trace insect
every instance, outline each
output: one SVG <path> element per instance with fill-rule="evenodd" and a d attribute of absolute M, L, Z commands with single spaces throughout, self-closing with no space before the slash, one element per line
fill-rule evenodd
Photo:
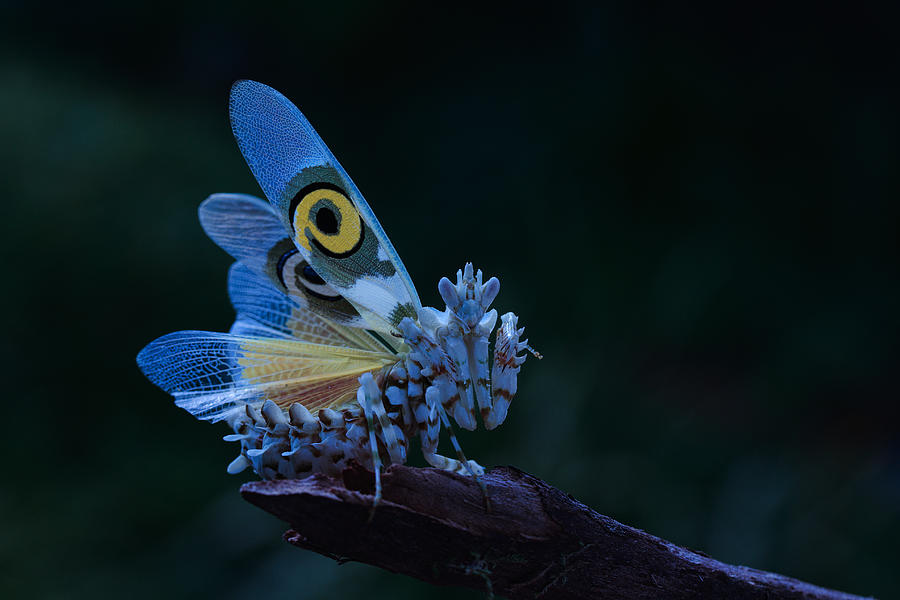
<path fill-rule="evenodd" d="M 517 387 L 517 376 L 528 352 L 540 357 L 528 344 L 513 312 L 501 316 L 489 362 L 489 337 L 497 324 L 498 312 L 490 307 L 500 290 L 497 278 L 487 280 L 468 263 L 456 275 L 456 283 L 442 277 L 437 288 L 446 306 L 443 311 L 423 306 L 409 275 L 367 202 L 302 113 L 280 93 L 260 83 L 245 80 L 234 83 L 229 100 L 231 127 L 242 153 L 269 202 L 247 195 L 213 194 L 198 207 L 201 225 L 212 240 L 236 259 L 229 273 L 227 290 L 238 315 L 229 333 L 182 331 L 159 337 L 138 353 L 138 366 L 151 381 L 176 398 L 175 403 L 203 421 L 226 421 L 234 432 L 223 439 L 240 443 L 240 454 L 227 468 L 233 474 L 250 467 L 263 479 L 298 478 L 314 472 L 339 474 L 351 458 L 375 470 L 375 504 L 381 497 L 381 465 L 405 462 L 410 441 L 418 436 L 426 462 L 435 467 L 480 478 L 484 468 L 466 458 L 452 430 L 451 419 L 466 430 L 476 429 L 476 410 L 489 431 L 503 422 Z M 456 457 L 438 455 L 439 432 L 446 428 Z"/>

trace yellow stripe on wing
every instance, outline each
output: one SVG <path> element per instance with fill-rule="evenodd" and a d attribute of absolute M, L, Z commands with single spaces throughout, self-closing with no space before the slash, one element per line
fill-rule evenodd
<path fill-rule="evenodd" d="M 397 362 L 395 354 L 349 347 L 318 344 L 283 338 L 271 338 L 197 331 L 181 331 L 163 336 L 145 347 L 138 356 L 138 364 L 147 377 L 157 385 L 175 397 L 176 404 L 201 419 L 215 421 L 221 420 L 245 404 L 259 406 L 268 398 L 285 408 L 294 402 L 300 402 L 311 410 L 334 406 L 350 399 L 357 387 L 357 378 L 364 373 L 377 371 Z"/>
<path fill-rule="evenodd" d="M 241 385 L 255 389 L 263 399 L 272 400 L 284 409 L 297 401 L 311 411 L 339 405 L 355 397 L 359 376 L 367 372 L 375 372 L 397 361 L 397 357 L 388 353 L 367 351 L 353 348 L 294 342 L 289 340 L 265 339 L 249 339 L 240 344 Z"/>

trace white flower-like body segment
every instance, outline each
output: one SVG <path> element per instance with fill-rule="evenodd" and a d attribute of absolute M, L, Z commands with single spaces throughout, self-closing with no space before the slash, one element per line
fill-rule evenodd
<path fill-rule="evenodd" d="M 234 409 L 227 419 L 235 432 L 224 439 L 241 443 L 241 454 L 227 468 L 233 474 L 249 466 L 264 479 L 301 477 L 314 472 L 338 475 L 352 458 L 363 465 L 405 463 L 410 441 L 418 435 L 425 460 L 434 467 L 479 476 L 484 469 L 474 461 L 466 459 L 451 429 L 451 419 L 466 430 L 475 430 L 479 413 L 487 430 L 494 429 L 504 421 L 517 387 L 517 378 L 527 350 L 540 357 L 525 341 L 518 341 L 523 332 L 514 313 L 505 313 L 497 326 L 497 311 L 490 308 L 501 287 L 496 277 L 483 282 L 482 273 L 468 264 L 457 273 L 456 284 L 443 277 L 437 286 L 446 306 L 444 311 L 423 307 L 418 322 L 406 316 L 399 324 L 406 350 L 398 355 L 398 362 L 374 375 L 367 373 L 360 377 L 357 397 L 342 406 L 322 409 L 314 415 L 300 403 L 291 404 L 286 411 L 269 400 L 258 410 L 250 404 Z M 436 452 L 442 427 L 448 431 L 457 457 L 451 459 Z M 492 361 L 489 355 L 490 335 L 496 329 Z"/>

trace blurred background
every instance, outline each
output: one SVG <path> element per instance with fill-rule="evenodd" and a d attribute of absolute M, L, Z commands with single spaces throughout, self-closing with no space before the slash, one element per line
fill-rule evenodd
<path fill-rule="evenodd" d="M 425 303 L 438 304 L 436 282 L 469 260 L 503 282 L 497 308 L 516 311 L 545 360 L 526 363 L 508 421 L 498 430 L 464 435 L 466 451 L 485 465 L 512 464 L 553 483 L 606 515 L 716 557 L 860 594 L 900 598 L 900 428 L 898 418 L 900 215 L 897 13 L 879 9 L 639 8 L 628 2 L 604 7 L 557 2 L 512 10 L 409 3 L 64 3 L 6 2 L 0 32 L 0 188 L 6 213 L 0 245 L 4 261 L 2 361 L 6 408 L 1 446 L 6 462 L 0 492 L 0 596 L 7 598 L 334 598 L 480 598 L 478 593 L 432 587 L 361 564 L 342 565 L 282 543 L 283 524 L 240 500 L 237 488 L 250 477 L 225 474 L 236 447 L 221 440 L 228 428 L 197 422 L 141 376 L 133 356 L 156 336 L 180 329 L 228 330 L 233 317 L 224 287 L 229 258 L 203 235 L 195 216 L 198 203 L 212 192 L 260 192 L 231 137 L 225 103 L 232 80 L 249 77 L 273 85 L 301 107 L 362 190 L 406 263 Z"/>

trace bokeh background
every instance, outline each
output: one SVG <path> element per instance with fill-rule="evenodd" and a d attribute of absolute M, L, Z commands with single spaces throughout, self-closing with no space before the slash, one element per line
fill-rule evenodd
<path fill-rule="evenodd" d="M 464 447 L 485 465 L 512 464 L 554 483 L 604 514 L 718 558 L 861 594 L 900 598 L 900 512 L 898 167 L 900 139 L 896 13 L 873 7 L 804 10 L 714 7 L 657 9 L 554 3 L 502 9 L 409 3 L 32 3 L 4 1 L 0 32 L 0 182 L 3 204 L 2 357 L 5 407 L 0 494 L 0 596 L 7 598 L 358 598 L 483 597 L 470 591 L 438 589 L 360 564 L 341 565 L 282 543 L 282 524 L 239 499 L 240 478 L 224 473 L 235 449 L 220 439 L 228 431 L 196 421 L 140 376 L 133 357 L 147 341 L 178 329 L 227 330 L 233 317 L 224 289 L 229 258 L 204 237 L 196 219 L 197 203 L 214 191 L 259 192 L 230 135 L 225 102 L 232 80 L 251 77 L 277 87 L 303 109 L 358 184 L 393 240 L 426 303 L 437 304 L 436 282 L 469 260 L 503 281 L 497 307 L 516 311 L 545 360 L 527 362 L 508 421 L 496 432 L 464 435 Z"/>

